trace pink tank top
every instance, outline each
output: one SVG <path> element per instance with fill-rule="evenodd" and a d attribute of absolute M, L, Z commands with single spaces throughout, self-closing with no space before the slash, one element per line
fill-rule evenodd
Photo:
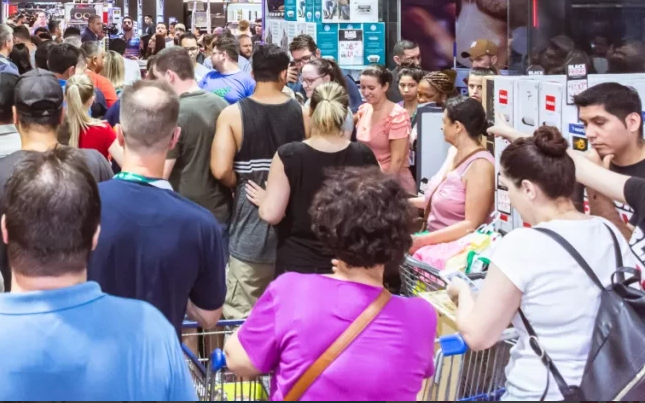
<path fill-rule="evenodd" d="M 446 179 L 442 181 L 444 175 L 443 171 L 439 172 L 433 177 L 429 183 L 425 193 L 427 198 L 432 196 L 431 209 L 427 224 L 427 230 L 431 232 L 445 228 L 465 220 L 465 214 L 466 188 L 463 181 L 463 177 L 471 166 L 472 162 L 478 159 L 485 159 L 494 165 L 495 161 L 493 156 L 487 151 L 480 151 L 469 158 L 458 167 L 447 174 Z"/>

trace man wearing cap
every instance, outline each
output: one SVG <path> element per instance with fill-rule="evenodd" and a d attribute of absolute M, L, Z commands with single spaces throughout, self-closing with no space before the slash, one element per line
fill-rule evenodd
<path fill-rule="evenodd" d="M 491 41 L 484 39 L 479 39 L 472 43 L 468 52 L 462 52 L 462 57 L 470 59 L 472 63 L 472 68 L 493 68 L 497 71 L 498 55 L 498 46 Z"/>
<path fill-rule="evenodd" d="M 175 26 L 174 37 L 177 38 L 181 37 L 181 35 L 185 34 L 187 30 L 186 29 L 185 25 L 181 23 L 177 23 Z"/>
<path fill-rule="evenodd" d="M 21 138 L 22 149 L 0 159 L 0 206 L 4 195 L 4 188 L 16 165 L 24 158 L 28 151 L 44 152 L 57 147 L 66 147 L 58 143 L 57 130 L 64 120 L 63 107 L 64 95 L 59 81 L 53 73 L 40 69 L 34 69 L 22 75 L 16 84 L 14 98 L 15 102 L 13 119 Z M 108 162 L 98 151 L 91 149 L 81 149 L 91 172 L 97 182 L 108 180 L 112 178 L 113 172 Z M 9 290 L 11 286 L 10 275 L 6 253 L 6 245 L 0 241 L 0 271 L 5 280 L 5 287 Z"/>

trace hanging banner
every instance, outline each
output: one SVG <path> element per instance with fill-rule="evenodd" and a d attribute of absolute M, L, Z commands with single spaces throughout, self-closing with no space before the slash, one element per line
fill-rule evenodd
<path fill-rule="evenodd" d="M 156 3 L 156 9 L 157 21 L 164 21 L 164 0 L 157 0 Z M 143 12 L 139 13 L 142 14 L 142 13 Z"/>

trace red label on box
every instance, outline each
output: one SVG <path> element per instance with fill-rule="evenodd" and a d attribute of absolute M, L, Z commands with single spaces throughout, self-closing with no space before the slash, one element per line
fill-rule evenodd
<path fill-rule="evenodd" d="M 507 105 L 508 103 L 508 91 L 506 90 L 500 90 L 499 93 L 499 103 L 502 104 Z"/>
<path fill-rule="evenodd" d="M 547 95 L 546 98 L 546 110 L 549 111 L 555 112 L 556 110 L 556 97 L 554 96 Z"/>

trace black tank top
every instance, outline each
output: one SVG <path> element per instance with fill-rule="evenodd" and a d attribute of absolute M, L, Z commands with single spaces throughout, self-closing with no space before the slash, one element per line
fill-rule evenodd
<path fill-rule="evenodd" d="M 291 99 L 283 104 L 262 104 L 248 97 L 238 102 L 242 120 L 242 145 L 234 160 L 234 169 L 238 176 L 238 181 L 236 189 L 233 216 L 230 229 L 230 252 L 235 258 L 253 263 L 268 264 L 274 263 L 276 258 L 277 238 L 274 228 L 260 219 L 257 207 L 247 200 L 245 186 L 250 179 L 264 188 L 272 160 L 279 147 L 291 142 L 304 140 L 305 136 L 302 107 L 297 101 Z"/>
<path fill-rule="evenodd" d="M 328 153 L 317 150 L 302 142 L 286 144 L 278 149 L 278 154 L 284 165 L 284 169 L 290 185 L 290 194 L 285 216 L 277 227 L 279 237 L 276 269 L 277 275 L 286 270 L 292 271 L 297 268 L 300 272 L 308 272 L 308 269 L 316 269 L 331 268 L 331 259 L 335 257 L 325 250 L 312 231 L 312 225 L 309 210 L 315 196 L 326 178 L 327 169 L 343 169 L 344 167 L 379 166 L 378 162 L 372 151 L 362 143 L 351 143 L 346 149 L 333 153 Z"/>

